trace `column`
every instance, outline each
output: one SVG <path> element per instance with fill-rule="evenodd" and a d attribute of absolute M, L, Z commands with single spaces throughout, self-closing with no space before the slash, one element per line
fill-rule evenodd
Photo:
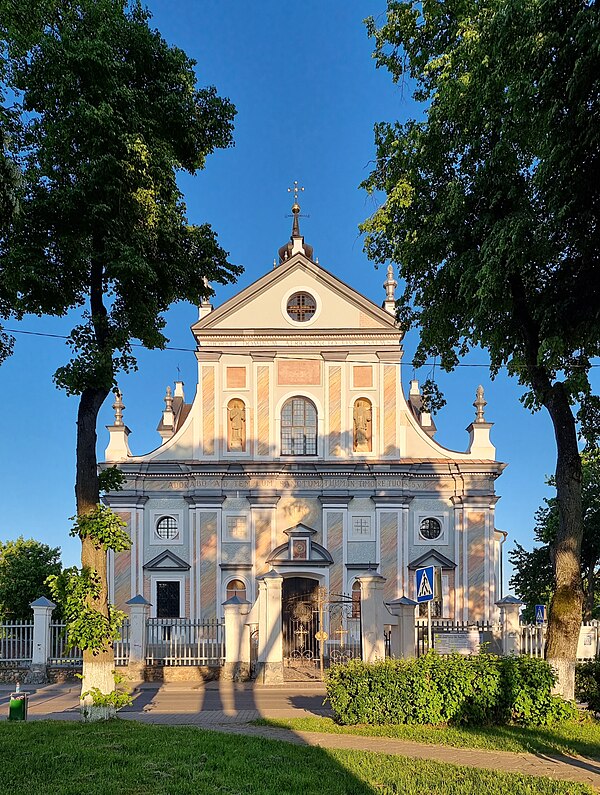
<path fill-rule="evenodd" d="M 250 660 L 249 649 L 244 649 L 245 643 L 249 644 L 249 634 L 246 630 L 246 619 L 250 609 L 250 602 L 241 599 L 236 595 L 223 603 L 225 627 L 225 662 L 220 678 L 231 681 L 247 681 L 250 677 Z"/>
<path fill-rule="evenodd" d="M 417 602 L 404 596 L 387 603 L 387 607 L 392 615 L 397 617 L 398 624 L 396 633 L 392 632 L 392 656 L 396 658 L 413 658 L 416 656 L 415 641 L 415 625 Z"/>
<path fill-rule="evenodd" d="M 126 602 L 129 612 L 129 618 L 130 622 L 129 633 L 129 655 L 128 672 L 135 679 L 143 682 L 146 660 L 147 618 L 148 620 L 151 604 L 140 593 Z"/>
<path fill-rule="evenodd" d="M 495 603 L 500 609 L 500 619 L 502 627 L 502 653 L 505 655 L 521 653 L 521 635 L 519 614 L 522 603 L 519 599 L 510 595 Z"/>
<path fill-rule="evenodd" d="M 259 588 L 259 634 L 257 680 L 265 684 L 281 683 L 283 679 L 283 645 L 281 612 L 282 602 L 282 588 L 283 578 L 273 570 L 258 578 Z"/>
<path fill-rule="evenodd" d="M 384 637 L 385 607 L 383 600 L 383 590 L 386 578 L 377 574 L 372 575 L 363 575 L 358 578 L 361 584 L 361 619 L 362 641 L 362 657 L 365 662 L 373 662 L 378 659 L 385 660 L 385 641 Z"/>
<path fill-rule="evenodd" d="M 29 604 L 33 611 L 33 646 L 31 666 L 25 677 L 25 684 L 42 684 L 47 682 L 47 664 L 50 653 L 50 623 L 52 613 L 56 606 L 53 602 L 45 597 L 41 597 Z"/>

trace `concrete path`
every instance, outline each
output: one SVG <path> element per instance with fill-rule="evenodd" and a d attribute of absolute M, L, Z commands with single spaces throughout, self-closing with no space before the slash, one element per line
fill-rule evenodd
<path fill-rule="evenodd" d="M 215 682 L 209 683 L 146 684 L 136 689 L 134 705 L 119 712 L 122 718 L 148 723 L 175 725 L 191 725 L 221 732 L 241 734 L 305 745 L 376 752 L 499 771 L 518 773 L 584 783 L 600 793 L 600 762 L 576 757 L 456 748 L 385 738 L 293 731 L 273 727 L 253 726 L 248 723 L 261 717 L 290 718 L 330 714 L 323 704 L 325 693 L 322 684 L 290 683 L 279 687 Z M 30 694 L 29 719 L 78 720 L 78 683 L 64 685 L 50 685 L 37 688 L 26 688 Z M 0 686 L 0 717 L 5 719 L 10 686 Z"/>

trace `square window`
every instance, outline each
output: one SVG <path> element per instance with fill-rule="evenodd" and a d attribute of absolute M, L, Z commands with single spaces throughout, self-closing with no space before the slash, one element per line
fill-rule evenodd
<path fill-rule="evenodd" d="M 371 540 L 372 534 L 372 525 L 370 516 L 354 516 L 352 519 L 352 530 L 351 534 L 354 539 L 359 540 Z"/>
<path fill-rule="evenodd" d="M 248 541 L 248 528 L 247 517 L 241 515 L 239 516 L 228 516 L 226 519 L 226 536 L 228 540 L 235 541 Z"/>

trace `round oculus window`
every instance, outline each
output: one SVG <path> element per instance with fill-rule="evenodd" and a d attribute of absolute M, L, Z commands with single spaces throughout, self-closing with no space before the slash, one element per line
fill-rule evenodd
<path fill-rule="evenodd" d="M 176 538 L 178 535 L 178 529 L 177 522 L 173 517 L 165 516 L 159 520 L 156 526 L 156 532 L 159 538 L 169 540 Z"/>
<path fill-rule="evenodd" d="M 426 518 L 421 521 L 419 529 L 420 536 L 424 539 L 431 540 L 437 539 L 441 536 L 442 530 L 441 524 L 436 518 Z"/>
<path fill-rule="evenodd" d="M 293 320 L 297 322 L 306 322 L 314 316 L 316 311 L 316 301 L 313 296 L 306 292 L 296 292 L 288 299 L 286 308 L 288 316 Z"/>

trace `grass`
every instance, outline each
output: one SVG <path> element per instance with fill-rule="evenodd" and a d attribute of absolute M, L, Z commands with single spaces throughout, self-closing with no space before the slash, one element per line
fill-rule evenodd
<path fill-rule="evenodd" d="M 0 791 L 18 795 L 284 795 L 327 793 L 331 795 L 375 795 L 438 793 L 442 795 L 471 795 L 482 792 L 488 795 L 590 795 L 593 791 L 585 785 L 453 766 L 359 751 L 327 751 L 321 748 L 301 746 L 253 737 L 229 735 L 186 727 L 147 725 L 118 720 L 107 723 L 91 725 L 42 721 L 0 724 Z"/>
<path fill-rule="evenodd" d="M 555 726 L 526 728 L 517 726 L 471 727 L 426 726 L 416 725 L 390 725 L 374 726 L 368 725 L 346 726 L 338 724 L 330 718 L 309 717 L 293 719 L 261 719 L 254 722 L 259 725 L 266 725 L 301 731 L 383 737 L 463 748 L 489 749 L 529 753 L 579 755 L 600 760 L 600 723 L 594 720 L 570 721 Z"/>

